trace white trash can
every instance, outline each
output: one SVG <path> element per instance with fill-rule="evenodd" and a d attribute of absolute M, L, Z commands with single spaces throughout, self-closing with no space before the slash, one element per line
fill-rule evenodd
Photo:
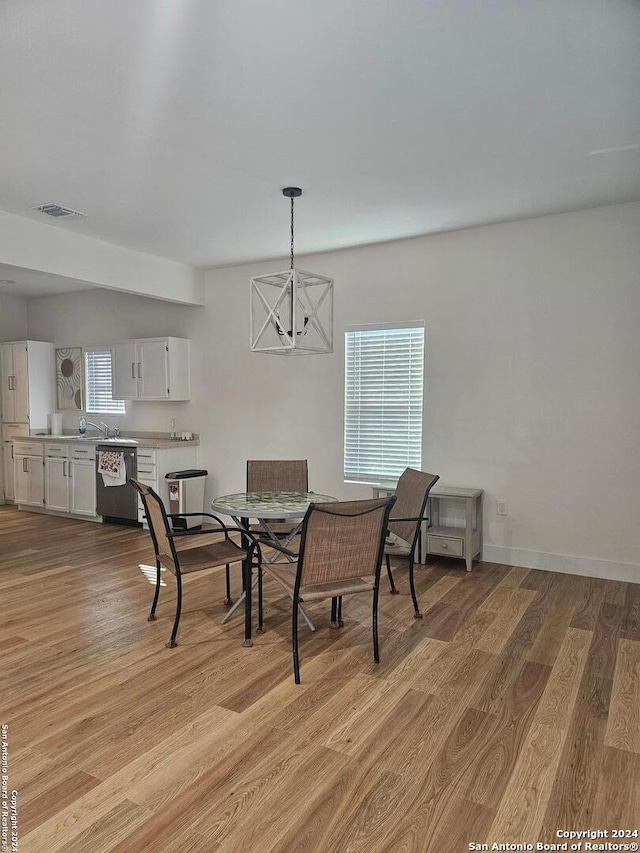
<path fill-rule="evenodd" d="M 208 471 L 203 469 L 187 469 L 166 474 L 169 497 L 169 514 L 178 513 L 199 513 L 204 511 L 204 499 L 205 481 Z M 202 526 L 202 515 L 196 515 L 191 517 L 179 519 L 170 519 L 173 529 L 178 530 Z"/>

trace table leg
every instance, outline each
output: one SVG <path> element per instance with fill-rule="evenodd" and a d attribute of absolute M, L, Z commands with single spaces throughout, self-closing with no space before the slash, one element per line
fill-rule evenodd
<path fill-rule="evenodd" d="M 466 527 L 465 532 L 465 558 L 467 572 L 472 571 L 473 557 L 473 548 L 472 544 L 473 540 L 473 508 L 474 500 L 471 498 L 465 498 L 465 523 Z M 477 519 L 475 523 L 479 523 Z"/>
<path fill-rule="evenodd" d="M 259 519 L 261 525 L 270 538 L 272 542 L 276 542 L 276 544 L 280 544 L 274 531 L 272 530 L 264 519 Z M 308 615 L 306 613 L 302 605 L 299 605 L 299 610 L 308 627 L 311 632 L 315 632 L 315 627 Z M 284 541 L 284 547 L 287 547 L 300 530 L 302 526 L 302 522 L 300 522 L 289 536 Z M 277 553 L 275 558 L 271 560 L 265 560 L 265 562 L 277 562 Z M 294 562 L 293 558 L 285 555 L 288 562 Z M 264 543 L 268 545 L 268 542 Z"/>
<path fill-rule="evenodd" d="M 250 548 L 251 543 L 248 537 L 243 537 L 243 545 L 249 552 L 249 557 L 242 562 L 242 571 L 245 606 L 245 637 L 242 646 L 249 647 L 253 646 L 252 635 L 252 561 L 252 552 Z M 239 528 L 248 528 L 248 520 L 246 523 L 243 519 L 233 518 Z M 233 611 L 232 609 L 226 616 L 224 621 L 230 616 Z M 242 595 L 236 604 L 236 608 L 242 599 Z"/>
<path fill-rule="evenodd" d="M 258 582 L 258 578 L 252 579 L 252 565 L 245 566 L 249 560 L 242 563 L 242 581 L 243 591 L 224 617 L 221 624 L 225 624 L 234 614 L 244 601 L 245 605 L 245 637 L 243 645 L 248 647 L 252 646 L 252 598 L 251 593 L 247 594 L 247 590 L 253 591 Z M 298 608 L 310 631 L 315 632 L 316 628 L 300 604 Z M 231 515 L 238 528 L 248 528 L 249 520 Z M 262 519 L 260 522 L 272 541 L 278 542 L 276 535 Z M 286 540 L 287 546 L 301 527 L 301 523 L 297 528 Z M 250 544 L 247 539 L 243 537 L 243 546 L 248 549 Z M 291 562 L 292 558 L 286 558 Z"/>
<path fill-rule="evenodd" d="M 252 639 L 252 596 L 251 592 L 252 588 L 252 560 L 250 557 L 243 562 L 243 572 L 244 586 L 246 591 L 245 596 L 245 637 L 243 645 L 250 648 L 253 644 Z"/>

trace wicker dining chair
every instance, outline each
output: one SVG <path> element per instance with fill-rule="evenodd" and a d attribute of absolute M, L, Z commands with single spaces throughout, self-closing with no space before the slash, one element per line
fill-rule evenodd
<path fill-rule="evenodd" d="M 374 660 L 379 663 L 378 616 L 378 595 L 385 536 L 390 511 L 397 498 L 392 497 L 358 501 L 311 504 L 303 521 L 299 556 L 282 545 L 275 547 L 296 561 L 287 563 L 264 563 L 262 569 L 268 571 L 292 598 L 292 642 L 294 677 L 295 683 L 300 684 L 298 630 L 298 606 L 302 603 L 332 598 L 331 623 L 334 628 L 341 624 L 342 596 L 358 593 L 372 593 L 372 624 Z M 261 570 L 259 594 L 259 630 L 263 629 L 262 571 Z"/>
<path fill-rule="evenodd" d="M 182 606 L 182 575 L 224 565 L 228 574 L 230 565 L 249 560 L 259 568 L 261 560 L 260 546 L 256 538 L 248 531 L 225 525 L 218 516 L 204 512 L 167 514 L 161 498 L 152 488 L 132 478 L 130 481 L 140 496 L 143 504 L 155 553 L 156 573 L 156 586 L 148 621 L 156 621 L 155 613 L 161 585 L 161 567 L 167 569 L 176 577 L 177 591 L 176 611 L 171 636 L 166 645 L 170 648 L 175 647 Z M 217 522 L 217 527 L 208 526 L 197 529 L 171 530 L 170 520 L 195 515 L 212 518 Z M 177 551 L 175 544 L 176 540 L 199 535 L 210 535 L 214 533 L 223 533 L 223 540 Z M 241 547 L 230 538 L 230 532 L 240 532 L 247 547 Z"/>
<path fill-rule="evenodd" d="M 282 491 L 287 492 L 308 492 L 308 465 L 306 460 L 248 460 L 246 470 L 246 492 Z M 268 522 L 270 530 L 279 537 L 285 538 L 291 535 L 299 524 L 283 519 L 270 519 Z M 256 535 L 265 535 L 264 529 L 258 519 L 258 524 L 252 524 L 249 529 Z"/>
<path fill-rule="evenodd" d="M 395 493 L 397 500 L 389 520 L 389 532 L 393 541 L 386 541 L 384 550 L 387 572 L 392 593 L 397 594 L 391 567 L 391 559 L 399 556 L 408 558 L 410 590 L 414 607 L 414 618 L 422 618 L 418 603 L 415 587 L 414 572 L 415 555 L 420 535 L 421 524 L 424 519 L 430 490 L 439 479 L 439 475 L 435 475 L 407 468 L 399 478 Z"/>
<path fill-rule="evenodd" d="M 308 465 L 306 460 L 247 460 L 246 479 L 247 491 L 253 492 L 264 491 L 277 491 L 308 492 Z"/>

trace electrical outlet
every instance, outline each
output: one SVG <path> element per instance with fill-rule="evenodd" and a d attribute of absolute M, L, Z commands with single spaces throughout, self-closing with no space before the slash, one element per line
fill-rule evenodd
<path fill-rule="evenodd" d="M 507 502 L 506 500 L 497 500 L 496 505 L 496 515 L 506 516 L 508 515 Z"/>
<path fill-rule="evenodd" d="M 174 418 L 171 418 L 170 421 L 170 429 L 174 430 L 175 429 L 175 425 L 176 423 Z"/>

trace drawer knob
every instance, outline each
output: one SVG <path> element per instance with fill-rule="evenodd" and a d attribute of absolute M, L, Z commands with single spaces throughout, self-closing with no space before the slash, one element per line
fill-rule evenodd
<path fill-rule="evenodd" d="M 448 543 L 442 543 L 441 547 L 442 547 L 443 550 L 446 550 L 448 547 Z"/>

